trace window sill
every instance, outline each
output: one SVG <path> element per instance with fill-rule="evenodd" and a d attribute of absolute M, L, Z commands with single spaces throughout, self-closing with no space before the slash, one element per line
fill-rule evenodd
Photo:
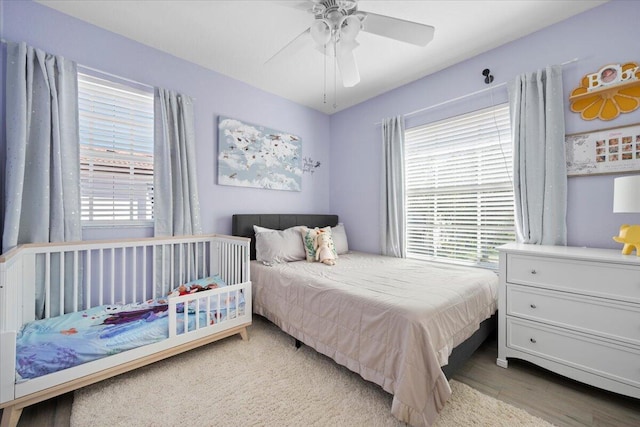
<path fill-rule="evenodd" d="M 154 222 L 135 223 L 129 222 L 118 223 L 110 222 L 100 223 L 96 223 L 82 222 L 82 229 L 115 229 L 138 228 L 154 228 Z"/>

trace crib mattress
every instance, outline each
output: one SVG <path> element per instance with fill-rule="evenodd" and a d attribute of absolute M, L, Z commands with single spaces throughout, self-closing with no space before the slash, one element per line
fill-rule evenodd
<path fill-rule="evenodd" d="M 17 336 L 16 359 L 16 382 L 38 377 L 139 347 L 157 342 L 168 338 L 169 324 L 168 308 L 166 298 L 124 305 L 105 305 L 52 318 L 33 321 L 24 325 Z M 209 319 L 211 323 L 226 319 L 228 314 L 232 318 L 237 315 L 235 297 L 229 297 L 230 301 L 228 311 L 224 307 L 219 310 L 215 306 L 211 305 Z M 206 310 L 200 310 L 197 314 L 193 303 L 187 307 L 187 331 L 196 330 L 196 316 L 199 317 L 198 325 L 204 325 L 207 320 Z M 178 335 L 185 332 L 185 314 L 179 314 L 177 318 Z M 239 293 L 239 315 L 244 312 L 244 295 Z M 179 303 L 177 312 L 184 313 L 184 305 Z"/>

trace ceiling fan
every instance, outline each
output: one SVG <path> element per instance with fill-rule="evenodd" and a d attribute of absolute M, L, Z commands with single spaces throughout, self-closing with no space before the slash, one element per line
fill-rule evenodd
<path fill-rule="evenodd" d="M 360 75 L 353 51 L 359 44 L 356 40 L 357 35 L 362 31 L 420 46 L 426 46 L 433 38 L 435 29 L 431 26 L 419 23 L 363 11 L 358 9 L 357 0 L 309 0 L 295 2 L 287 1 L 277 3 L 310 12 L 314 16 L 314 20 L 309 27 L 281 49 L 266 62 L 278 57 L 296 52 L 313 43 L 320 52 L 335 59 L 335 63 L 340 71 L 344 87 L 352 87 L 360 82 Z"/>

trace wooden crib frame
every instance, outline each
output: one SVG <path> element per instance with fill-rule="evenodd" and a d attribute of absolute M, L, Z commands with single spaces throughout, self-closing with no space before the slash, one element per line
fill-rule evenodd
<path fill-rule="evenodd" d="M 240 334 L 243 340 L 248 340 L 246 328 L 252 323 L 251 286 L 249 268 L 249 239 L 222 235 L 202 235 L 177 237 L 22 245 L 0 256 L 0 407 L 3 411 L 0 427 L 15 427 L 25 407 L 235 334 Z M 105 304 L 142 302 L 154 298 L 166 296 L 168 290 L 188 281 L 210 276 L 217 273 L 224 279 L 227 286 L 193 294 L 168 298 L 169 338 L 161 341 L 22 382 L 16 382 L 16 336 L 23 324 L 35 320 L 36 280 L 44 284 L 45 312 L 43 317 L 53 317 L 51 311 L 78 311 Z M 207 311 L 206 324 L 196 321 L 196 328 L 179 334 L 177 324 L 179 316 L 187 316 L 186 311 L 178 313 L 177 304 L 190 302 Z M 241 292 L 244 298 L 244 310 L 231 310 L 225 295 L 234 295 L 237 303 Z M 213 302 L 226 309 L 227 317 L 211 317 L 208 309 Z M 48 302 L 57 286 L 64 297 L 58 302 Z M 153 295 L 159 281 L 166 287 L 160 295 Z M 72 295 L 63 294 L 64 282 L 72 289 Z"/>

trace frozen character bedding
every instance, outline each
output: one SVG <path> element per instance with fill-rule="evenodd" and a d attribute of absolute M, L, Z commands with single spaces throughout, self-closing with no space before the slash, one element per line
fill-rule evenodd
<path fill-rule="evenodd" d="M 168 337 L 168 297 L 139 303 L 120 305 L 103 305 L 57 317 L 33 321 L 24 325 L 17 336 L 16 367 L 17 381 L 34 378 L 128 350 L 160 341 Z M 187 316 L 184 315 L 185 304 L 181 303 L 177 305 L 177 312 L 182 314 L 177 317 L 177 334 L 195 330 L 197 324 L 202 325 L 208 322 L 212 324 L 243 313 L 244 307 L 244 296 L 241 292 L 218 293 L 210 298 L 201 298 L 200 304 L 195 299 L 187 304 Z M 181 286 L 172 292 L 169 297 L 184 295 L 226 286 L 219 276 L 192 282 Z M 241 312 L 236 314 L 236 307 Z"/>

